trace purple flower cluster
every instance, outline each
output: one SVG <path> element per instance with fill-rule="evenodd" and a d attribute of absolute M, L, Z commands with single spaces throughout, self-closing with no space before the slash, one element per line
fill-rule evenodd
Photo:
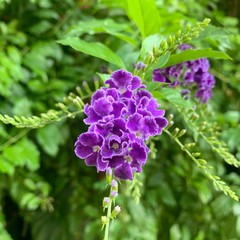
<path fill-rule="evenodd" d="M 204 58 L 186 62 L 169 67 L 162 69 L 155 69 L 153 72 L 153 81 L 160 82 L 165 82 L 169 83 L 171 87 L 175 87 L 179 85 L 186 87 L 192 87 L 193 85 L 197 85 L 197 89 L 196 98 L 200 99 L 201 103 L 207 102 L 212 96 L 212 89 L 215 84 L 214 76 L 208 72 L 210 65 L 208 59 Z M 185 44 L 178 47 L 183 51 L 192 48 L 190 45 Z M 180 82 L 180 78 L 184 80 Z"/>
<path fill-rule="evenodd" d="M 86 104 L 84 110 L 87 117 L 84 121 L 86 124 L 90 125 L 87 132 L 81 134 L 78 138 L 75 144 L 75 152 L 78 157 L 85 160 L 86 165 L 96 167 L 98 171 L 105 171 L 110 168 L 113 169 L 114 175 L 121 180 L 133 180 L 133 172 L 142 172 L 142 167 L 146 162 L 149 150 L 145 142 L 150 136 L 158 135 L 162 133 L 162 129 L 167 126 L 168 121 L 164 117 L 165 111 L 158 109 L 159 105 L 149 92 L 145 88 L 141 83 L 141 79 L 124 70 L 116 70 L 105 83 L 110 87 L 102 87 L 93 94 L 90 105 Z"/>

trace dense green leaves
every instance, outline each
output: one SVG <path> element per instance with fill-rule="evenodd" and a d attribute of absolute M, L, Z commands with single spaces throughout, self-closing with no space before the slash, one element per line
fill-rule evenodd
<path fill-rule="evenodd" d="M 121 68 L 126 68 L 122 59 L 118 56 L 109 48 L 103 44 L 99 42 L 89 43 L 76 37 L 71 37 L 58 41 L 58 43 L 69 46 L 76 50 L 95 57 L 102 59 L 115 65 Z"/>

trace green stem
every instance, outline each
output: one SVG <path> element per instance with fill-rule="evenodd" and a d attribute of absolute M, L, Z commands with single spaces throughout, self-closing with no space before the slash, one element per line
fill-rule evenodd
<path fill-rule="evenodd" d="M 20 132 L 16 135 L 12 137 L 6 142 L 0 146 L 0 152 L 4 150 L 6 148 L 13 144 L 26 135 L 30 130 L 31 129 L 26 129 Z"/>
<path fill-rule="evenodd" d="M 111 211 L 112 201 L 111 199 L 108 207 L 107 214 L 108 222 L 106 223 L 104 236 L 104 240 L 109 240 L 109 229 L 111 217 Z"/>

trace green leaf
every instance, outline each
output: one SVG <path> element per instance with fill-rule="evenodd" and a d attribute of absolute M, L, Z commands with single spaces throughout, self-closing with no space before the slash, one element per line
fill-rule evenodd
<path fill-rule="evenodd" d="M 137 45 L 136 41 L 132 36 L 131 38 L 132 33 L 132 29 L 130 28 L 128 24 L 118 23 L 110 19 L 98 20 L 100 19 L 95 19 L 88 21 L 80 22 L 75 26 L 71 28 L 69 32 L 67 33 L 66 37 L 78 37 L 85 33 L 90 34 L 105 33 L 116 37 L 122 40 L 130 43 L 135 46 Z"/>
<path fill-rule="evenodd" d="M 182 239 L 182 234 L 180 228 L 178 224 L 175 224 L 171 226 L 170 231 L 170 240 L 178 240 Z"/>
<path fill-rule="evenodd" d="M 9 159 L 4 158 L 3 155 L 0 155 L 0 171 L 1 173 L 5 173 L 9 175 L 13 175 L 15 170 L 14 165 L 7 160 Z"/>
<path fill-rule="evenodd" d="M 7 159 L 14 165 L 17 166 L 22 166 L 20 167 L 26 166 L 31 170 L 33 171 L 38 169 L 39 167 L 39 152 L 37 148 L 33 142 L 26 138 L 23 138 L 23 139 L 16 143 L 16 144 L 9 147 L 3 150 L 3 156 Z"/>
<path fill-rule="evenodd" d="M 185 108 L 189 108 L 193 107 L 193 103 L 189 100 L 187 100 L 183 99 L 180 93 L 177 89 L 169 88 L 163 88 L 158 91 L 154 91 L 152 92 L 153 96 L 157 99 L 162 99 L 166 100 L 171 103 L 177 106 L 183 107 Z"/>
<path fill-rule="evenodd" d="M 153 0 L 127 0 L 127 13 L 130 19 L 132 19 L 136 24 L 141 34 L 143 39 L 150 35 L 157 33 L 160 31 L 160 17 L 156 4 L 157 3 Z"/>
<path fill-rule="evenodd" d="M 211 44 L 218 48 L 218 49 L 222 50 L 231 48 L 230 39 L 231 34 L 228 31 L 228 30 L 222 27 L 218 27 L 211 25 L 209 25 L 204 31 L 200 32 L 200 33 L 199 37 L 195 39 L 195 41 L 210 40 Z"/>
<path fill-rule="evenodd" d="M 232 58 L 227 54 L 223 52 L 217 51 L 210 49 L 203 49 L 199 50 L 189 49 L 191 50 L 187 50 L 180 53 L 171 55 L 168 61 L 164 66 L 165 67 L 171 66 L 184 62 L 191 60 L 195 60 L 201 58 L 209 58 L 222 59 L 226 59 L 231 60 Z"/>
<path fill-rule="evenodd" d="M 30 192 L 26 192 L 28 193 L 24 194 L 20 202 L 21 207 L 26 208 L 29 210 L 36 210 L 39 206 L 41 202 L 41 199 L 33 193 Z"/>
<path fill-rule="evenodd" d="M 76 50 L 95 57 L 102 59 L 117 66 L 121 68 L 126 69 L 125 65 L 121 58 L 115 54 L 112 50 L 102 43 L 96 42 L 89 43 L 76 37 L 71 37 L 64 39 L 57 42 L 63 45 L 71 46 L 72 48 Z"/>
<path fill-rule="evenodd" d="M 0 220 L 0 239 L 3 240 L 14 240 L 12 238 L 5 229 L 4 225 Z"/>
<path fill-rule="evenodd" d="M 66 134 L 67 130 L 66 127 L 61 126 L 61 130 L 59 126 L 60 125 L 52 124 L 50 125 L 43 127 L 45 128 L 38 129 L 37 134 L 37 139 L 40 145 L 41 145 L 45 152 L 51 156 L 56 156 L 57 153 L 59 149 L 59 146 L 65 142 L 66 137 L 67 133 Z"/>
<path fill-rule="evenodd" d="M 165 65 L 168 61 L 170 57 L 170 55 L 171 54 L 167 53 L 163 55 L 159 58 L 158 62 L 155 63 L 151 68 L 151 69 L 155 69 L 160 68 Z"/>
<path fill-rule="evenodd" d="M 103 82 L 104 82 L 109 79 L 111 75 L 110 74 L 106 74 L 98 73 L 97 74 Z"/>

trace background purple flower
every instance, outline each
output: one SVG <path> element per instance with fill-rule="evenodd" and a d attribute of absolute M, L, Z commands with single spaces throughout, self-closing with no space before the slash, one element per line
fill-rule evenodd
<path fill-rule="evenodd" d="M 200 58 L 200 59 L 189 61 L 162 69 L 155 69 L 152 75 L 153 81 L 170 83 L 169 86 L 174 87 L 181 85 L 187 87 L 192 88 L 193 85 L 197 86 L 197 92 L 195 96 L 199 99 L 201 103 L 207 102 L 212 96 L 212 89 L 215 85 L 215 81 L 213 75 L 208 72 L 210 65 L 208 59 L 204 58 Z M 193 48 L 189 45 L 185 44 L 178 47 L 183 51 Z M 187 99 L 189 95 L 189 92 L 187 96 L 185 93 L 184 97 Z M 183 79 L 182 81 L 179 79 Z"/>

